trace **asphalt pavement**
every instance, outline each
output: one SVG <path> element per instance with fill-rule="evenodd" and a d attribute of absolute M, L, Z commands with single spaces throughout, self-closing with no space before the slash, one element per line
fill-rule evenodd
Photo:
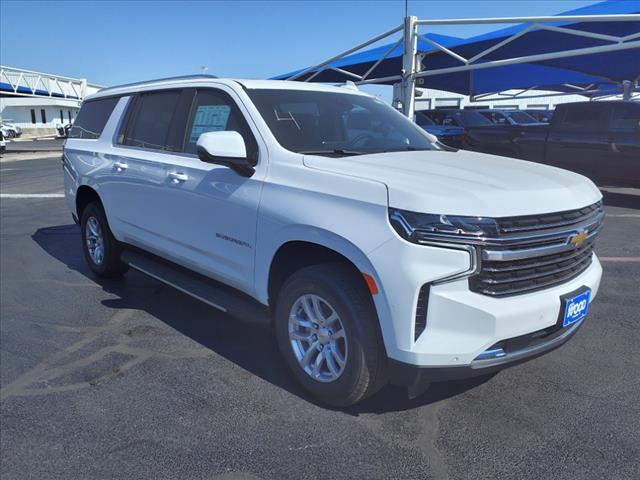
<path fill-rule="evenodd" d="M 545 356 L 503 372 L 488 380 L 434 384 L 423 396 L 409 401 L 401 388 L 387 387 L 374 397 L 346 411 L 328 409 L 311 401 L 287 374 L 270 330 L 234 320 L 165 285 L 133 271 L 120 280 L 98 280 L 91 275 L 82 258 L 79 233 L 62 198 L 61 161 L 57 154 L 43 160 L 4 161 L 0 166 L 0 475 L 2 479 L 283 479 L 329 478 L 342 479 L 636 479 L 640 478 L 640 327 L 640 192 L 607 192 L 605 200 L 608 218 L 597 248 L 604 265 L 604 279 L 584 326 L 568 344 Z"/>

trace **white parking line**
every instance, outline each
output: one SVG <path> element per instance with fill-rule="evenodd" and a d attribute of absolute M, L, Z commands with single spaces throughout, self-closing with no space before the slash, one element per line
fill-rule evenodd
<path fill-rule="evenodd" d="M 9 193 L 0 193 L 0 198 L 63 198 L 65 193 L 53 193 L 45 194 L 47 193 L 39 194 L 23 194 L 15 193 L 17 194 Z"/>
<path fill-rule="evenodd" d="M 605 262 L 617 262 L 628 263 L 626 262 L 635 263 L 640 263 L 640 257 L 598 257 L 599 260 Z"/>

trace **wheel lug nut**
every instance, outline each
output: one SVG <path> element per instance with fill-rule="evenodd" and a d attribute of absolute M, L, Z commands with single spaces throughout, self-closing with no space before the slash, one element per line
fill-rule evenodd
<path fill-rule="evenodd" d="M 314 334 L 312 337 L 312 338 L 315 342 L 317 339 L 317 335 Z"/>
<path fill-rule="evenodd" d="M 314 329 L 318 329 L 319 325 L 317 323 L 313 323 L 312 325 Z"/>

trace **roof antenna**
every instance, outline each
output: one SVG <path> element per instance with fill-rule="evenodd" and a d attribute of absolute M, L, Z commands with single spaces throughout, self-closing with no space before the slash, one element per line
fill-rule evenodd
<path fill-rule="evenodd" d="M 201 65 L 201 71 L 202 75 L 205 75 L 206 74 L 208 70 L 208 66 L 203 65 L 202 67 Z"/>

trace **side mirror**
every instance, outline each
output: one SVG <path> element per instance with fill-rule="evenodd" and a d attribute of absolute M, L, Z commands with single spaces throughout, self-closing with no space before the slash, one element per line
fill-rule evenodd
<path fill-rule="evenodd" d="M 214 131 L 201 134 L 197 142 L 197 151 L 199 159 L 204 162 L 218 164 L 229 167 L 240 175 L 246 177 L 252 176 L 255 170 L 248 160 L 244 140 L 238 131 Z"/>

